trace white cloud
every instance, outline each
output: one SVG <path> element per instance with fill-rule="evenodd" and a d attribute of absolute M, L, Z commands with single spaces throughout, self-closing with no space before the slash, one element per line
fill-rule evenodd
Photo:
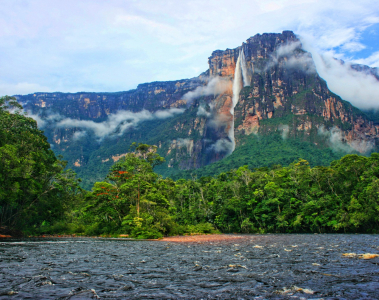
<path fill-rule="evenodd" d="M 214 128 L 218 128 L 222 126 L 225 126 L 227 123 L 232 121 L 231 115 L 223 114 L 215 114 L 212 119 L 209 120 L 208 125 L 209 126 Z"/>
<path fill-rule="evenodd" d="M 98 138 L 102 138 L 106 136 L 113 135 L 119 135 L 123 134 L 126 130 L 137 125 L 138 123 L 158 118 L 158 119 L 162 119 L 171 117 L 178 113 L 182 113 L 184 109 L 171 108 L 164 111 L 162 110 L 152 113 L 146 110 L 144 110 L 135 113 L 130 111 L 121 110 L 114 114 L 108 115 L 108 119 L 105 121 L 100 123 L 89 120 L 76 120 L 68 118 L 62 120 L 57 123 L 56 126 L 61 127 L 73 127 L 85 129 L 92 130 Z"/>
<path fill-rule="evenodd" d="M 368 153 L 374 149 L 375 143 L 371 140 L 367 140 L 363 138 L 358 138 L 351 142 L 346 142 L 344 133 L 337 127 L 334 127 L 327 131 L 323 125 L 318 128 L 318 134 L 325 137 L 332 148 L 337 151 L 341 151 L 347 153 L 351 153 L 356 151 L 362 153 Z"/>
<path fill-rule="evenodd" d="M 177 141 L 178 148 L 179 147 L 188 147 L 192 145 L 193 141 L 193 140 L 186 138 L 179 138 Z"/>
<path fill-rule="evenodd" d="M 301 48 L 301 44 L 298 40 L 297 42 L 288 43 L 279 47 L 276 52 L 274 56 L 278 59 L 282 57 L 288 56 L 292 56 L 295 49 L 299 49 Z"/>
<path fill-rule="evenodd" d="M 207 111 L 207 110 L 204 104 L 200 104 L 198 108 L 197 115 L 197 116 L 201 117 L 205 117 L 207 118 L 211 116 L 212 115 L 211 111 Z"/>
<path fill-rule="evenodd" d="M 376 52 L 375 52 L 368 57 L 363 59 L 357 59 L 353 60 L 354 63 L 366 65 L 373 67 L 379 68 L 379 51 L 378 51 Z"/>
<path fill-rule="evenodd" d="M 366 46 L 358 42 L 354 41 L 346 43 L 341 47 L 341 48 L 350 52 L 358 52 L 366 48 Z"/>
<path fill-rule="evenodd" d="M 183 97 L 183 99 L 187 100 L 187 103 L 189 103 L 195 99 L 201 97 L 205 96 L 214 95 L 215 96 L 224 92 L 228 90 L 229 89 L 231 89 L 232 83 L 228 78 L 224 78 L 220 77 L 216 77 L 210 78 L 209 82 L 204 86 L 200 86 L 198 87 L 194 90 L 186 93 Z"/>
<path fill-rule="evenodd" d="M 284 140 L 288 138 L 289 132 L 289 125 L 284 125 L 282 124 L 278 126 L 278 130 L 281 131 L 282 131 L 282 137 Z"/>
<path fill-rule="evenodd" d="M 14 0 L 2 2 L 0 8 L 0 55 L 2 62 L 1 84 L 0 89 L 3 94 L 22 94 L 40 91 L 46 92 L 51 91 L 73 92 L 82 91 L 119 91 L 134 88 L 140 83 L 161 80 L 172 80 L 194 77 L 207 69 L 207 58 L 216 49 L 236 48 L 249 37 L 257 33 L 272 32 L 280 32 L 288 29 L 309 37 L 314 47 L 322 52 L 335 47 L 341 48 L 337 55 L 349 57 L 349 51 L 356 51 L 365 46 L 360 39 L 360 33 L 369 26 L 379 22 L 379 8 L 376 0 L 338 0 L 334 1 L 322 0 L 277 0 L 269 1 L 247 0 L 237 0 L 231 6 L 228 0 L 158 1 L 129 1 L 115 0 L 111 1 L 89 0 L 76 1 L 72 0 Z M 26 86 L 22 83 L 36 84 Z"/>
<path fill-rule="evenodd" d="M 158 118 L 159 119 L 163 119 L 171 117 L 175 116 L 174 115 L 183 113 L 185 109 L 173 108 L 171 108 L 167 110 L 159 110 L 154 113 L 154 117 Z"/>
<path fill-rule="evenodd" d="M 35 120 L 37 123 L 38 128 L 43 128 L 45 126 L 46 122 L 46 121 L 42 119 L 39 115 L 34 114 L 30 111 L 27 111 L 26 114 L 26 116 L 31 118 Z"/>
<path fill-rule="evenodd" d="M 280 59 L 284 57 L 287 58 L 282 62 L 286 68 L 297 69 L 303 70 L 305 72 L 309 73 L 313 73 L 316 71 L 312 56 L 308 53 L 300 51 L 294 51 L 301 49 L 301 42 L 297 41 L 297 42 L 288 43 L 279 47 L 277 50 L 272 56 L 265 69 L 270 68 L 278 64 Z"/>
<path fill-rule="evenodd" d="M 46 118 L 44 119 L 50 122 L 56 122 L 61 120 L 65 118 L 61 115 L 57 113 L 48 113 Z"/>
<path fill-rule="evenodd" d="M 294 69 L 298 69 L 302 70 L 307 73 L 314 73 L 316 72 L 315 65 L 312 58 L 309 54 L 310 53 L 303 53 L 303 54 L 292 56 L 285 62 L 285 66 L 288 68 Z"/>
<path fill-rule="evenodd" d="M 28 116 L 36 120 L 39 128 L 43 128 L 48 123 L 52 126 L 66 128 L 78 128 L 82 130 L 74 133 L 73 138 L 75 140 L 82 138 L 86 133 L 89 130 L 93 131 L 96 136 L 101 139 L 107 136 L 123 134 L 129 128 L 137 126 L 141 122 L 156 119 L 162 119 L 169 118 L 184 112 L 184 109 L 172 108 L 165 110 L 159 110 L 153 113 L 146 110 L 134 113 L 136 112 L 121 110 L 116 113 L 108 115 L 107 121 L 101 122 L 95 122 L 91 120 L 81 120 L 66 118 L 58 114 L 50 114 L 45 118 L 41 118 L 41 116 L 28 112 Z"/>
<path fill-rule="evenodd" d="M 86 136 L 87 134 L 87 132 L 85 131 L 76 131 L 73 135 L 72 139 L 75 140 L 73 141 L 79 140 Z"/>
<path fill-rule="evenodd" d="M 348 101 L 355 106 L 362 109 L 379 108 L 379 82 L 373 75 L 357 71 L 351 68 L 351 63 L 346 63 L 342 64 L 340 61 L 333 58 L 332 54 L 328 53 L 322 54 L 317 53 L 309 44 L 305 43 L 305 47 L 307 51 L 311 52 L 315 63 L 318 74 L 326 81 L 329 89 L 343 99 Z"/>
<path fill-rule="evenodd" d="M 48 124 L 53 124 L 63 119 L 65 118 L 59 114 L 56 113 L 52 113 L 44 114 L 48 116 L 43 116 L 43 117 L 37 114 L 32 113 L 29 109 L 27 112 L 26 110 L 26 115 L 37 121 L 37 124 L 38 128 L 42 129 L 43 128 Z"/>
<path fill-rule="evenodd" d="M 218 153 L 220 152 L 224 152 L 231 153 L 233 148 L 233 143 L 228 139 L 220 139 L 218 140 L 207 149 L 212 150 Z"/>

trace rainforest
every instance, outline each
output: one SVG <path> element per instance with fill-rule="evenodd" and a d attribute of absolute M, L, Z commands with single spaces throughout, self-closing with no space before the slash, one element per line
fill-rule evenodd
<path fill-rule="evenodd" d="M 89 192 L 80 187 L 80 180 L 72 170 L 67 170 L 61 157 L 56 157 L 42 131 L 38 129 L 36 121 L 24 114 L 21 106 L 13 97 L 0 97 L 0 214 L 1 234 L 16 235 L 29 235 L 64 234 L 92 236 L 127 236 L 141 239 L 200 233 L 378 233 L 379 224 L 379 153 L 373 153 L 369 156 L 349 154 L 331 162 L 329 166 L 310 166 L 309 162 L 300 157 L 288 165 L 275 165 L 253 169 L 243 166 L 210 176 L 174 180 L 157 174 L 154 169 L 165 161 L 157 152 L 157 146 L 133 142 L 128 153 L 112 165 L 104 179 L 95 183 Z"/>

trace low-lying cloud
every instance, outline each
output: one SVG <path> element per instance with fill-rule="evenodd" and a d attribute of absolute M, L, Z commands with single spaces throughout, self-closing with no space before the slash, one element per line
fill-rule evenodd
<path fill-rule="evenodd" d="M 164 119 L 172 117 L 177 114 L 179 114 L 183 113 L 185 109 L 175 108 L 171 108 L 167 110 L 159 110 L 152 114 L 153 116 L 153 118 Z"/>
<path fill-rule="evenodd" d="M 334 58 L 334 52 L 325 52 L 321 54 L 315 49 L 314 49 L 306 39 L 302 38 L 301 42 L 295 42 L 283 45 L 273 54 L 270 61 L 267 65 L 265 69 L 266 70 L 278 64 L 281 58 L 285 57 L 284 67 L 303 70 L 304 72 L 311 73 L 317 72 L 327 83 L 329 89 L 336 94 L 353 105 L 361 109 L 379 109 L 379 80 L 370 72 L 359 70 L 359 68 L 354 68 L 352 63 L 343 62 Z M 379 55 L 379 52 L 374 54 L 372 60 L 376 59 Z M 297 49 L 304 49 L 309 52 L 296 51 Z M 355 62 L 366 63 L 368 62 L 363 60 Z M 373 70 L 373 73 L 378 72 L 378 70 Z"/>
<path fill-rule="evenodd" d="M 307 50 L 312 53 L 316 68 L 318 73 L 327 83 L 329 89 L 343 99 L 348 101 L 353 105 L 361 109 L 379 109 L 379 82 L 375 76 L 367 72 L 358 71 L 352 68 L 352 63 L 343 63 L 343 62 L 334 58 L 332 53 L 328 53 L 320 54 L 305 42 L 304 45 Z"/>
<path fill-rule="evenodd" d="M 193 140 L 192 140 L 188 138 L 178 138 L 177 140 L 177 144 L 179 148 L 184 147 L 188 147 L 192 145 L 193 144 Z"/>
<path fill-rule="evenodd" d="M 76 131 L 73 135 L 72 139 L 75 141 L 79 140 L 86 136 L 87 134 L 87 132 L 85 131 Z"/>
<path fill-rule="evenodd" d="M 234 121 L 231 119 L 231 115 L 221 114 L 215 114 L 213 118 L 209 120 L 208 125 L 208 126 L 212 127 L 216 129 L 225 126 L 227 126 L 228 123 Z"/>
<path fill-rule="evenodd" d="M 288 138 L 289 132 L 289 125 L 284 125 L 282 124 L 278 126 L 279 131 L 283 132 L 282 133 L 282 135 L 281 133 L 282 137 L 284 140 Z"/>
<path fill-rule="evenodd" d="M 205 105 L 205 103 L 204 105 L 203 103 L 199 105 L 197 113 L 197 116 L 201 117 L 205 117 L 207 118 L 211 116 L 212 115 L 212 111 L 214 106 L 211 102 L 211 104 L 209 104 L 210 110 L 208 111 Z"/>
<path fill-rule="evenodd" d="M 76 128 L 82 130 L 77 132 L 73 135 L 73 139 L 77 140 L 81 138 L 85 135 L 87 130 L 92 131 L 97 137 L 101 139 L 107 136 L 117 135 L 118 136 L 123 134 L 128 129 L 137 126 L 140 122 L 152 120 L 169 118 L 184 112 L 184 109 L 175 108 L 171 108 L 166 110 L 159 110 L 153 113 L 149 111 L 145 110 L 138 112 L 134 112 L 123 110 L 121 110 L 113 114 L 108 115 L 107 121 L 101 122 L 97 122 L 90 120 L 79 120 L 70 118 L 66 118 L 58 114 L 54 114 L 50 115 L 46 118 L 42 118 L 38 115 L 30 113 L 28 115 L 37 121 L 39 128 L 43 128 L 48 123 L 55 127 L 66 128 Z"/>
<path fill-rule="evenodd" d="M 27 112 L 26 110 L 26 116 L 31 118 L 35 120 L 37 123 L 38 128 L 42 129 L 43 128 L 48 124 L 55 123 L 65 118 L 59 114 L 55 113 L 48 113 L 46 117 L 38 114 L 34 114 L 32 111 L 28 110 Z"/>
<path fill-rule="evenodd" d="M 220 152 L 224 152 L 231 153 L 231 149 L 233 148 L 233 143 L 228 139 L 220 139 L 215 142 L 217 143 L 212 144 L 209 148 L 209 150 L 212 150 L 218 153 Z"/>
<path fill-rule="evenodd" d="M 303 53 L 293 56 L 289 57 L 287 61 L 285 62 L 285 66 L 286 68 L 295 69 L 299 69 L 309 74 L 310 73 L 314 73 L 316 72 L 315 65 L 313 61 L 312 56 L 308 53 Z"/>
<path fill-rule="evenodd" d="M 276 57 L 278 59 L 282 57 L 293 55 L 293 53 L 296 49 L 300 49 L 301 47 L 301 43 L 300 41 L 296 41 L 296 42 L 287 43 L 281 46 L 277 49 L 275 54 L 274 57 Z"/>
<path fill-rule="evenodd" d="M 34 119 L 37 123 L 38 128 L 42 128 L 46 125 L 46 121 L 42 119 L 39 115 L 35 114 L 34 115 L 31 111 L 27 111 L 26 114 L 26 116 L 31 118 Z"/>
<path fill-rule="evenodd" d="M 375 145 L 373 141 L 362 139 L 352 141 L 348 143 L 345 139 L 344 134 L 338 127 L 334 127 L 327 131 L 323 125 L 318 128 L 318 134 L 325 137 L 330 147 L 336 151 L 340 151 L 348 153 L 357 152 L 363 153 L 367 153 L 373 150 Z"/>
<path fill-rule="evenodd" d="M 217 76 L 210 79 L 207 85 L 198 87 L 194 90 L 187 93 L 183 96 L 183 99 L 187 101 L 187 103 L 191 103 L 194 99 L 205 96 L 213 95 L 215 96 L 222 93 L 226 91 L 232 87 L 232 82 L 228 79 Z"/>
<path fill-rule="evenodd" d="M 135 126 L 139 123 L 145 121 L 156 119 L 162 119 L 172 117 L 176 114 L 184 113 L 184 109 L 172 108 L 167 110 L 159 110 L 154 113 L 144 110 L 135 113 L 130 111 L 121 110 L 114 114 L 110 114 L 107 120 L 103 122 L 98 123 L 90 120 L 76 120 L 69 118 L 60 121 L 55 125 L 58 127 L 63 127 L 67 128 L 70 127 L 79 128 L 87 130 L 92 130 L 97 137 L 102 138 L 109 135 L 121 135 L 128 129 Z"/>
<path fill-rule="evenodd" d="M 270 60 L 265 68 L 267 70 L 272 67 L 278 64 L 283 57 L 287 58 L 283 62 L 284 67 L 290 69 L 298 69 L 303 71 L 307 73 L 315 73 L 316 71 L 314 63 L 311 54 L 307 52 L 299 51 L 295 50 L 301 50 L 302 46 L 300 40 L 295 42 L 287 43 L 281 46 L 275 51 Z"/>

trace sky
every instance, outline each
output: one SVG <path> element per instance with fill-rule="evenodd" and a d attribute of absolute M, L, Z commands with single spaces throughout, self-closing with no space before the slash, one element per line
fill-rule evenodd
<path fill-rule="evenodd" d="M 0 95 L 27 94 L 37 92 L 112 92 L 132 89 L 145 82 L 175 80 L 195 77 L 208 69 L 208 58 L 214 50 L 238 47 L 250 37 L 258 33 L 280 32 L 291 29 L 299 36 L 313 56 L 334 57 L 379 68 L 379 6 L 376 0 L 332 0 L 264 0 L 227 0 L 73 0 L 0 0 Z M 319 73 L 328 80 L 328 67 Z M 339 73 L 334 72 L 333 78 L 341 77 Z M 373 93 L 379 90 L 375 87 Z"/>

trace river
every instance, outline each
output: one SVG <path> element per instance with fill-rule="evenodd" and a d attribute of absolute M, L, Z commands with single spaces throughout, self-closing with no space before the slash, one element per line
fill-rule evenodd
<path fill-rule="evenodd" d="M 136 241 L 121 239 L 77 238 L 5 239 L 0 241 L 0 299 L 379 299 L 379 258 L 364 259 L 352 254 L 348 257 L 343 253 L 368 253 L 379 254 L 379 235 L 271 234 L 269 235 L 220 235 L 220 239 L 183 242 L 163 241 Z"/>

